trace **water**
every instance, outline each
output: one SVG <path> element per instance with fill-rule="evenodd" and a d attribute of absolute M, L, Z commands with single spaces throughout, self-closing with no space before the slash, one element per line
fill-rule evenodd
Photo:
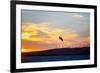
<path fill-rule="evenodd" d="M 88 55 L 66 55 L 64 56 L 32 56 L 26 57 L 22 57 L 22 62 L 42 62 L 55 61 L 65 61 L 78 60 L 85 60 L 90 59 L 90 56 Z"/>

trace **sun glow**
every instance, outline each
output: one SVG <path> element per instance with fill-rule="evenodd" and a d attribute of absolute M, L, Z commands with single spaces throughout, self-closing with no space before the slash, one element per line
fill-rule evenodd
<path fill-rule="evenodd" d="M 25 23 L 23 24 L 22 25 L 22 52 L 26 52 L 39 51 L 51 49 L 56 48 L 62 48 L 67 47 L 65 48 L 78 47 L 82 47 L 89 46 L 90 44 L 90 38 L 88 37 L 82 37 L 78 34 L 77 33 L 76 31 L 70 28 L 62 29 L 63 28 L 58 28 L 50 27 L 49 23 L 41 23 L 37 24 L 31 23 Z M 64 40 L 62 43 L 59 39 L 59 36 L 62 36 Z"/>

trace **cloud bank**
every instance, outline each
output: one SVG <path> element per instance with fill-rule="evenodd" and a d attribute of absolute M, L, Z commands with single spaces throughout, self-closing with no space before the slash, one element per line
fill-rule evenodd
<path fill-rule="evenodd" d="M 36 24 L 37 23 L 32 23 L 26 22 L 28 23 L 23 23 L 22 26 L 22 52 L 26 52 L 39 51 L 47 50 L 57 48 L 61 48 L 59 49 L 64 48 L 69 48 L 82 47 L 86 47 L 90 46 L 90 37 L 88 36 L 81 36 L 74 30 L 70 28 L 68 28 L 64 29 L 59 27 L 60 28 L 56 27 L 52 27 L 51 28 L 50 23 L 45 22 Z M 64 39 L 63 43 L 60 39 L 59 41 L 59 36 L 60 36 Z M 78 15 L 77 17 L 79 17 Z"/>

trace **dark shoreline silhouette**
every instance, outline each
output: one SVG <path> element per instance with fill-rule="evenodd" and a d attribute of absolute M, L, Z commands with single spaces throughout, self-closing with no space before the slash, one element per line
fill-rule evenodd
<path fill-rule="evenodd" d="M 90 47 L 85 47 L 81 48 L 62 48 L 49 50 L 42 51 L 34 52 L 22 53 L 22 57 L 27 56 L 49 56 L 52 55 L 50 56 L 55 55 L 77 55 L 75 54 L 79 55 L 86 54 L 90 54 Z"/>

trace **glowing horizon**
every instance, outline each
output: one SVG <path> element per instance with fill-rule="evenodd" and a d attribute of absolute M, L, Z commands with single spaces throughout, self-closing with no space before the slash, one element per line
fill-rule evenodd
<path fill-rule="evenodd" d="M 68 28 L 67 27 L 65 31 L 65 29 L 57 28 L 51 28 L 49 24 L 45 23 L 43 25 L 43 22 L 41 26 L 41 24 L 28 23 L 24 23 L 26 24 L 23 24 L 22 29 L 22 52 L 26 52 L 39 51 L 48 50 L 58 48 L 70 48 L 75 47 L 73 48 L 80 47 L 88 47 L 90 44 L 90 38 L 88 37 L 82 37 L 73 30 Z M 57 37 L 62 36 L 64 40 L 62 43 L 61 40 L 59 40 L 59 38 Z"/>

